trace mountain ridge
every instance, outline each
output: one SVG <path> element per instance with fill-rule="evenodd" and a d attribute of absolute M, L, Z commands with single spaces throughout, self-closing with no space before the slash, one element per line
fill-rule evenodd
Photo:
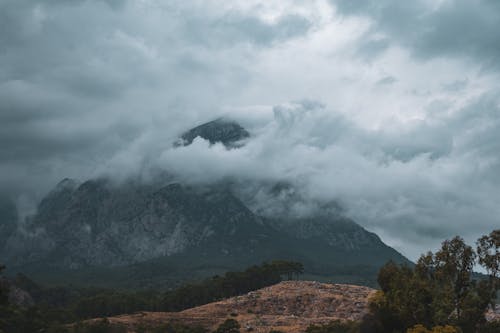
<path fill-rule="evenodd" d="M 155 262 L 166 270 L 169 265 L 174 266 L 179 270 L 206 267 L 220 267 L 225 271 L 275 259 L 301 260 L 311 274 L 326 276 L 350 267 L 353 272 L 357 266 L 371 267 L 372 276 L 379 267 L 389 260 L 405 262 L 405 258 L 382 242 L 379 238 L 348 219 L 332 216 L 324 216 L 311 219 L 272 219 L 256 215 L 228 190 L 222 187 L 195 187 L 172 183 L 162 187 L 134 186 L 117 187 L 102 181 L 88 181 L 73 190 L 53 191 L 40 203 L 39 210 L 23 232 L 18 232 L 9 238 L 6 250 L 9 266 L 17 266 L 23 270 L 29 266 L 39 266 L 56 270 L 85 270 L 94 267 L 116 267 L 117 271 L 129 267 Z M 309 233 L 303 232 L 305 225 L 309 229 Z M 216 268 L 215 273 L 222 271 Z"/>

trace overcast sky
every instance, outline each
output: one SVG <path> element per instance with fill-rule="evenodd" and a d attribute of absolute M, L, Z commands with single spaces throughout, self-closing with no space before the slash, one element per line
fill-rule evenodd
<path fill-rule="evenodd" d="M 436 247 L 442 240 L 458 233 L 470 241 L 500 225 L 500 1 L 494 0 L 301 0 L 202 0 L 70 0 L 0 0 L 0 190 L 14 197 L 22 210 L 31 206 L 64 176 L 83 180 L 105 174 L 123 177 L 153 168 L 177 171 L 188 179 L 204 181 L 233 176 L 249 179 L 286 180 L 299 185 L 303 195 L 315 201 L 337 201 L 345 207 L 347 214 L 413 260 L 424 250 Z M 253 133 L 245 148 L 230 151 L 198 139 L 189 147 L 173 149 L 170 143 L 184 130 L 224 114 L 236 119 Z"/>

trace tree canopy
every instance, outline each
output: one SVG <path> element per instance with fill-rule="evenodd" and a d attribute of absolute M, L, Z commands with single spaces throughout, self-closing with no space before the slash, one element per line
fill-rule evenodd
<path fill-rule="evenodd" d="M 485 332 L 492 325 L 487 323 L 485 314 L 489 307 L 495 304 L 496 295 L 499 288 L 500 240 L 500 231 L 496 230 L 488 235 L 482 237 L 478 240 L 476 249 L 466 244 L 462 238 L 458 237 L 443 242 L 440 250 L 422 255 L 414 267 L 404 266 L 390 262 L 380 269 L 378 280 L 381 290 L 371 299 L 370 306 L 372 314 L 376 320 L 377 332 L 454 332 L 452 328 L 464 333 Z M 482 266 L 487 273 L 487 277 L 474 277 L 473 269 L 477 265 Z M 422 330 L 429 328 L 429 331 Z"/>

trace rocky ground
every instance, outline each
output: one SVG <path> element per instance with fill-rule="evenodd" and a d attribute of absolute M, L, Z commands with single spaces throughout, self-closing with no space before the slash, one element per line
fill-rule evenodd
<path fill-rule="evenodd" d="M 173 320 L 188 325 L 198 325 L 212 330 L 229 318 L 235 319 L 240 323 L 242 332 L 259 332 L 267 333 L 273 330 L 279 330 L 285 332 L 304 332 L 310 324 L 326 324 L 337 319 L 359 321 L 368 311 L 368 297 L 376 291 L 368 287 L 339 284 L 330 284 L 308 281 L 285 281 L 273 286 L 255 291 L 248 294 L 174 313 L 160 312 L 144 312 L 107 318 L 113 323 L 125 325 L 131 333 L 136 333 L 135 328 L 141 325 L 148 326 L 157 326 Z M 487 315 L 488 320 L 500 319 L 500 305 L 494 311 L 489 311 Z"/>
<path fill-rule="evenodd" d="M 497 304 L 495 308 L 496 309 L 491 309 L 487 312 L 486 317 L 486 319 L 490 321 L 495 320 L 500 320 L 500 304 Z"/>
<path fill-rule="evenodd" d="M 4 288 L 8 290 L 8 294 L 7 295 L 9 303 L 23 308 L 28 308 L 34 306 L 35 302 L 32 297 L 29 293 L 19 288 L 12 284 L 9 280 L 4 277 L 0 277 L 0 288 Z"/>
<path fill-rule="evenodd" d="M 229 317 L 238 321 L 242 327 L 242 331 L 267 332 L 274 329 L 286 332 L 304 332 L 307 327 L 312 324 L 325 324 L 335 319 L 348 320 L 360 320 L 367 312 L 367 297 L 375 291 L 371 288 L 351 285 L 332 284 L 304 281 L 285 281 L 285 282 L 240 296 L 175 313 L 153 312 L 143 312 L 130 315 L 125 315 L 109 318 L 112 323 L 119 323 L 127 326 L 130 332 L 135 332 L 135 327 L 141 324 L 146 325 L 157 325 L 171 321 L 177 321 L 190 325 L 200 325 L 212 330 Z"/>

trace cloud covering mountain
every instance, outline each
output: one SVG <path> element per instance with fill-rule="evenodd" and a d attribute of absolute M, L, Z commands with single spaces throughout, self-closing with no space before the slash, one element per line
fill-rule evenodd
<path fill-rule="evenodd" d="M 166 170 L 194 183 L 228 179 L 290 182 L 298 187 L 305 203 L 338 201 L 348 215 L 411 258 L 457 233 L 471 240 L 500 224 L 500 97 L 498 30 L 500 26 L 500 6 L 490 0 L 344 1 L 294 1 L 158 1 L 154 0 L 58 1 L 0 0 L 0 189 L 15 198 L 23 212 L 64 177 L 86 179 L 109 174 L 119 179 L 138 174 L 147 179 L 160 170 Z M 222 116 L 236 120 L 252 134 L 243 147 L 228 150 L 222 145 L 196 138 L 191 145 L 175 148 L 172 144 L 184 130 Z"/>

